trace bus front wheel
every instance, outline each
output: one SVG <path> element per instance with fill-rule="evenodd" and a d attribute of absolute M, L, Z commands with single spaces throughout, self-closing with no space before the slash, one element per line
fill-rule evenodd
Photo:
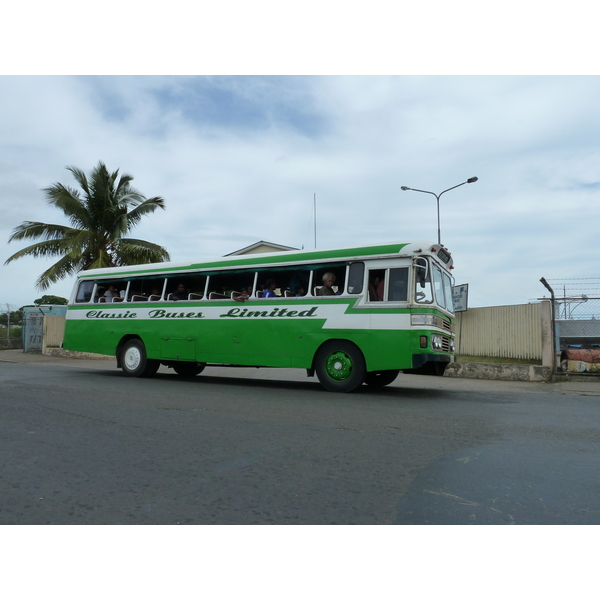
<path fill-rule="evenodd" d="M 327 390 L 335 392 L 350 392 L 361 386 L 364 380 L 366 371 L 365 361 L 362 352 L 352 343 L 344 340 L 336 341 L 332 340 L 323 345 L 318 351 L 315 358 L 315 368 L 319 381 Z"/>
<path fill-rule="evenodd" d="M 121 367 L 125 375 L 133 377 L 151 377 L 156 373 L 160 365 L 159 361 L 147 358 L 145 347 L 142 341 L 138 339 L 132 339 L 125 343 L 121 353 Z"/>

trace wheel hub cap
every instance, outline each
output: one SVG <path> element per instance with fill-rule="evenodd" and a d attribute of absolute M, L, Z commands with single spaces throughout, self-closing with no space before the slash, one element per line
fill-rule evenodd
<path fill-rule="evenodd" d="M 351 375 L 353 366 L 352 361 L 348 355 L 343 352 L 334 352 L 328 356 L 325 367 L 328 375 L 332 380 L 341 381 L 346 379 Z"/>
<path fill-rule="evenodd" d="M 126 351 L 125 357 L 125 363 L 126 367 L 130 370 L 134 370 L 140 365 L 141 359 L 141 354 L 137 348 L 131 348 Z"/>

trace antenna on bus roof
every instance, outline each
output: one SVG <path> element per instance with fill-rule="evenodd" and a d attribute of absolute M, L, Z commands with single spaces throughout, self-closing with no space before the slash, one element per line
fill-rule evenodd
<path fill-rule="evenodd" d="M 316 213 L 316 193 L 314 193 L 314 244 L 315 250 L 317 247 L 317 234 Z"/>

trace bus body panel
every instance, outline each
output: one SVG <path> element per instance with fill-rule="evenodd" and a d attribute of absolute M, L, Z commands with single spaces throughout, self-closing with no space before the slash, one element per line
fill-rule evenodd
<path fill-rule="evenodd" d="M 406 309 L 386 309 L 383 315 L 373 309 L 352 310 L 355 299 L 336 299 L 334 304 L 327 304 L 327 300 L 305 302 L 276 300 L 247 302 L 242 308 L 234 301 L 206 304 L 183 302 L 168 306 L 162 303 L 149 307 L 147 303 L 128 304 L 126 311 L 123 306 L 108 305 L 100 309 L 72 307 L 68 310 L 65 331 L 65 348 L 114 356 L 122 339 L 132 335 L 140 338 L 145 345 L 148 358 L 160 360 L 184 360 L 210 363 L 255 366 L 311 368 L 314 355 L 321 345 L 331 339 L 347 340 L 358 346 L 364 355 L 368 371 L 414 368 L 412 354 L 428 353 L 427 349 L 419 348 L 419 338 L 431 332 L 408 327 L 410 312 Z M 98 321 L 107 327 L 102 335 L 97 335 Z M 334 327 L 342 321 L 354 327 Z M 319 311 L 329 315 L 319 319 Z"/>
<path fill-rule="evenodd" d="M 432 287 L 421 257 L 425 256 L 440 271 L 450 272 L 451 258 L 443 265 L 435 254 L 441 247 L 425 243 L 397 244 L 326 251 L 305 251 L 224 258 L 202 263 L 159 264 L 88 271 L 80 274 L 68 307 L 63 347 L 70 350 L 117 356 L 125 340 L 135 336 L 143 342 L 147 357 L 168 364 L 180 361 L 247 366 L 314 368 L 315 356 L 322 345 L 333 340 L 342 340 L 356 345 L 364 357 L 367 372 L 416 369 L 431 362 L 444 364 L 453 360 L 453 316 L 447 300 L 437 305 Z M 214 300 L 208 295 L 211 278 L 227 283 L 237 274 L 254 273 L 254 292 L 261 273 L 285 271 L 291 289 L 291 272 L 303 274 L 307 282 L 310 270 L 320 273 L 309 280 L 315 289 L 328 260 L 344 277 L 341 295 L 315 296 L 311 288 L 306 296 L 260 299 L 254 294 L 243 302 L 227 299 Z M 168 299 L 168 284 L 186 276 L 195 277 L 191 298 L 196 294 L 198 299 L 173 301 Z M 109 280 L 119 283 L 117 289 L 125 291 L 125 297 L 106 300 L 95 296 L 97 288 Z M 386 302 L 373 301 L 370 276 L 384 274 Z M 364 264 L 363 286 L 352 294 L 351 267 L 358 262 Z M 444 350 L 433 349 L 429 341 L 432 335 L 444 338 Z M 144 290 L 162 281 L 161 296 L 151 297 Z M 428 317 L 427 325 L 413 325 L 413 315 Z M 428 294 L 423 301 L 417 293 L 423 286 L 420 277 L 426 281 Z M 406 287 L 395 288 L 392 296 L 392 282 Z M 147 295 L 140 303 L 138 293 Z"/>

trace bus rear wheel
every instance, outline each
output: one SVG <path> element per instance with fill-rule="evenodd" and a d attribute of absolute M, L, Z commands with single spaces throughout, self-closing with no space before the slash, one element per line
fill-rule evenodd
<path fill-rule="evenodd" d="M 361 386 L 364 380 L 366 372 L 365 361 L 361 351 L 353 343 L 343 340 L 337 341 L 333 340 L 324 344 L 318 351 L 315 358 L 315 368 L 319 381 L 327 390 L 335 392 L 351 392 Z"/>
<path fill-rule="evenodd" d="M 365 381 L 366 384 L 373 387 L 383 387 L 392 383 L 397 377 L 399 373 L 399 370 L 386 370 L 380 371 L 369 372 L 366 374 Z"/>
<path fill-rule="evenodd" d="M 205 363 L 187 362 L 182 361 L 180 362 L 174 363 L 171 365 L 173 369 L 179 376 L 184 377 L 191 377 L 195 376 L 203 371 L 205 367 Z"/>
<path fill-rule="evenodd" d="M 133 377 L 151 377 L 156 373 L 160 365 L 160 361 L 147 358 L 146 350 L 142 341 L 138 339 L 133 339 L 126 342 L 121 352 L 121 357 L 120 364 L 125 375 Z"/>

